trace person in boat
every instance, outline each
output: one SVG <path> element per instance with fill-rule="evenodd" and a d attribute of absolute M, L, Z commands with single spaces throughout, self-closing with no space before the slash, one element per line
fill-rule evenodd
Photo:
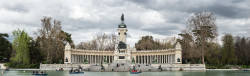
<path fill-rule="evenodd" d="M 73 68 L 69 71 L 72 72 L 73 72 Z"/>
<path fill-rule="evenodd" d="M 62 71 L 65 69 L 61 68 Z"/>
<path fill-rule="evenodd" d="M 35 70 L 33 70 L 33 75 L 35 72 Z"/>
<path fill-rule="evenodd" d="M 41 71 L 41 74 L 43 74 L 43 71 Z"/>
<path fill-rule="evenodd" d="M 40 72 L 37 70 L 36 73 L 37 74 Z"/>

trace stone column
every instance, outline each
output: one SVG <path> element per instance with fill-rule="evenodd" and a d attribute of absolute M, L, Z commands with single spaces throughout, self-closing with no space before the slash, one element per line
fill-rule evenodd
<path fill-rule="evenodd" d="M 149 63 L 149 59 L 148 58 L 149 58 L 147 54 L 147 64 Z"/>
<path fill-rule="evenodd" d="M 155 55 L 156 59 L 157 59 L 156 61 L 158 64 L 158 59 L 159 61 L 158 56 L 159 55 Z"/>
<path fill-rule="evenodd" d="M 92 60 L 90 59 L 92 59 L 90 54 L 89 57 L 89 64 L 90 62 L 90 65 Z"/>
<path fill-rule="evenodd" d="M 75 63 L 75 55 L 73 55 L 73 61 L 74 59 L 73 63 Z"/>
<path fill-rule="evenodd" d="M 82 63 L 82 55 L 78 55 L 80 56 L 80 63 Z"/>
<path fill-rule="evenodd" d="M 163 62 L 165 65 L 165 55 L 163 55 Z"/>
<path fill-rule="evenodd" d="M 172 64 L 172 55 L 170 55 L 170 64 Z"/>
<path fill-rule="evenodd" d="M 170 56 L 168 54 L 168 62 L 170 65 Z"/>
<path fill-rule="evenodd" d="M 108 58 L 107 60 L 107 55 L 105 55 L 105 59 L 107 63 Z"/>
<path fill-rule="evenodd" d="M 74 54 L 71 54 L 71 63 L 74 63 Z"/>
<path fill-rule="evenodd" d="M 95 59 L 95 65 L 96 63 L 96 54 L 95 56 L 94 54 L 95 57 L 94 61 Z"/>
<path fill-rule="evenodd" d="M 83 55 L 83 63 L 86 58 L 86 55 Z"/>
<path fill-rule="evenodd" d="M 71 63 L 75 62 L 74 61 L 73 58 L 74 60 L 74 54 L 71 54 Z"/>
<path fill-rule="evenodd" d="M 143 62 L 142 55 L 140 55 L 140 62 L 142 65 Z"/>
<path fill-rule="evenodd" d="M 167 63 L 167 58 L 165 54 L 165 63 Z"/>
<path fill-rule="evenodd" d="M 140 56 L 138 54 L 138 63 L 140 63 Z"/>
<path fill-rule="evenodd" d="M 99 55 L 99 60 L 101 64 L 102 62 L 102 58 L 101 60 L 102 55 Z"/>
<path fill-rule="evenodd" d="M 77 55 L 75 55 L 75 59 L 74 57 L 75 60 L 74 63 L 77 63 Z"/>
<path fill-rule="evenodd" d="M 79 62 L 79 55 L 76 55 L 77 60 L 76 61 L 78 64 Z"/>
<path fill-rule="evenodd" d="M 79 63 L 81 63 L 81 55 L 79 55 Z"/>
<path fill-rule="evenodd" d="M 73 53 L 73 60 L 72 58 L 74 64 L 75 62 L 75 55 Z"/>
<path fill-rule="evenodd" d="M 154 55 L 150 55 L 150 62 L 152 65 L 152 59 L 153 61 L 152 56 Z"/>
<path fill-rule="evenodd" d="M 79 55 L 77 55 L 77 63 L 79 63 Z"/>
<path fill-rule="evenodd" d="M 143 55 L 143 64 L 147 63 L 146 62 L 146 55 Z"/>
<path fill-rule="evenodd" d="M 137 62 L 137 56 L 135 56 L 134 61 L 135 59 L 135 65 Z"/>
<path fill-rule="evenodd" d="M 113 57 L 115 56 L 111 55 L 111 63 L 112 63 L 114 58 Z"/>
<path fill-rule="evenodd" d="M 169 63 L 169 58 L 167 54 L 167 63 Z"/>
<path fill-rule="evenodd" d="M 159 54 L 158 56 L 157 56 L 159 60 L 158 59 L 159 63 L 158 61 L 159 65 L 161 62 L 161 58 Z"/>
<path fill-rule="evenodd" d="M 91 58 L 91 64 L 93 64 L 93 59 L 94 61 L 93 56 L 92 54 L 90 58 Z"/>
<path fill-rule="evenodd" d="M 163 65 L 165 60 L 163 59 L 165 59 L 163 54 L 162 57 L 162 64 L 163 62 Z"/>

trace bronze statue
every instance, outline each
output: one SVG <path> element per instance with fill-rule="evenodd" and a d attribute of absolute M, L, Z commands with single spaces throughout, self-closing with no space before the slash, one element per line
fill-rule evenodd
<path fill-rule="evenodd" d="M 121 19 L 123 22 L 124 20 L 124 14 L 122 14 Z"/>

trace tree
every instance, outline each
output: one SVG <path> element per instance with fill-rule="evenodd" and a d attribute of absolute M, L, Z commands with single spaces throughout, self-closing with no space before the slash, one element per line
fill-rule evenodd
<path fill-rule="evenodd" d="M 186 30 L 184 30 L 183 29 L 182 34 L 179 34 L 182 38 L 177 41 L 179 41 L 181 45 L 183 50 L 182 51 L 182 58 L 183 60 L 181 61 L 186 61 L 182 63 L 187 63 L 187 61 L 192 59 L 194 57 L 198 57 L 196 56 L 200 54 L 197 54 L 197 52 L 193 50 L 193 46 L 192 43 L 193 45 L 193 40 L 192 35 L 188 34 Z"/>
<path fill-rule="evenodd" d="M 39 39 L 37 39 L 38 41 L 36 41 L 32 39 L 31 39 L 29 43 L 29 51 L 30 59 L 30 63 L 35 65 L 35 67 L 37 67 L 38 69 L 38 67 L 43 60 L 44 60 L 43 57 L 45 57 L 41 54 L 41 50 L 39 49 Z"/>
<path fill-rule="evenodd" d="M 250 51 L 249 52 L 250 46 L 249 48 L 250 44 L 250 38 L 245 37 L 241 37 L 237 36 L 236 35 L 235 39 L 234 43 L 235 41 L 234 47 L 235 45 L 235 53 L 237 60 L 237 64 L 243 64 L 248 66 L 250 62 L 250 55 L 249 57 Z"/>
<path fill-rule="evenodd" d="M 103 33 L 105 34 L 99 35 L 93 38 L 93 40 L 85 42 L 82 42 L 77 45 L 77 49 L 92 50 L 107 50 L 105 51 L 110 50 L 115 50 L 116 38 L 115 34 L 107 34 Z"/>
<path fill-rule="evenodd" d="M 142 36 L 140 40 L 136 43 L 135 44 L 135 48 L 138 50 L 160 50 L 170 48 L 174 48 L 175 42 L 176 44 L 176 38 L 174 37 L 168 37 L 161 40 L 160 39 L 156 39 L 154 40 L 152 36 Z"/>
<path fill-rule="evenodd" d="M 157 44 L 156 45 L 154 45 L 156 42 L 154 41 L 152 36 L 143 36 L 140 41 L 140 40 L 135 44 L 135 47 L 137 50 L 152 50 L 155 49 L 155 46 L 157 46 Z M 158 44 L 159 45 L 159 44 Z"/>
<path fill-rule="evenodd" d="M 15 52 L 15 54 L 11 57 L 11 61 L 15 63 L 22 64 L 26 65 L 29 64 L 29 47 L 28 49 L 29 45 L 30 37 L 28 37 L 28 35 L 23 29 L 22 32 L 19 28 L 18 30 L 13 31 L 14 40 L 12 44 L 13 49 Z"/>
<path fill-rule="evenodd" d="M 205 63 L 204 58 L 206 45 L 208 41 L 211 41 L 218 36 L 217 29 L 217 27 L 215 23 L 216 19 L 213 14 L 214 13 L 203 12 L 199 12 L 197 13 L 189 19 L 188 19 L 187 23 L 187 27 L 186 29 L 190 35 L 192 35 L 194 39 L 196 48 L 198 49 L 196 50 L 200 50 L 201 58 L 203 64 Z"/>
<path fill-rule="evenodd" d="M 62 30 L 60 31 L 66 35 L 66 41 L 70 43 L 68 44 L 70 44 L 72 48 L 76 48 L 75 47 L 74 43 L 71 37 L 71 34 L 66 32 Z"/>
<path fill-rule="evenodd" d="M 205 59 L 207 63 L 207 64 L 212 65 L 221 65 L 221 58 L 222 54 L 221 56 L 220 44 L 218 43 L 213 42 L 209 42 L 207 45 L 206 52 L 205 50 L 206 55 L 205 53 Z"/>
<path fill-rule="evenodd" d="M 223 41 L 222 54 L 223 54 L 222 57 L 222 61 L 223 61 L 229 65 L 230 64 L 234 63 L 235 61 L 235 54 L 234 43 L 234 39 L 232 35 L 230 34 L 225 34 L 225 36 L 223 36 L 222 41 Z"/>
<path fill-rule="evenodd" d="M 11 48 L 12 50 L 11 43 L 5 38 L 9 37 L 9 35 L 4 33 L 0 33 L 0 62 L 4 62 L 2 63 L 7 62 L 8 62 L 10 58 L 11 54 Z"/>
<path fill-rule="evenodd" d="M 66 36 L 64 32 L 62 32 L 61 25 L 61 21 L 57 20 L 53 20 L 53 22 L 51 17 L 45 17 L 41 19 L 42 24 L 42 28 L 40 29 L 39 30 L 36 34 L 38 35 L 37 39 L 39 39 L 39 43 L 38 41 L 40 47 L 39 49 L 41 50 L 43 54 L 46 58 L 44 59 L 48 62 L 46 63 L 58 63 L 63 60 L 64 54 L 64 50 L 63 52 L 64 47 L 64 43 L 66 40 Z"/>

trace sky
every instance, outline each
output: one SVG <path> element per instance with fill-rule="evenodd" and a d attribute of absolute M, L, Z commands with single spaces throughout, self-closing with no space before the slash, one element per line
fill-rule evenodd
<path fill-rule="evenodd" d="M 167 37 L 178 36 L 181 30 L 185 29 L 187 20 L 195 13 L 204 11 L 211 12 L 215 15 L 219 34 L 218 41 L 220 41 L 222 36 L 226 33 L 230 33 L 236 36 L 250 36 L 250 0 L 0 0 L 0 33 L 7 33 L 11 36 L 8 38 L 11 42 L 13 40 L 12 31 L 19 29 L 24 29 L 32 38 L 37 36 L 33 33 L 38 31 L 41 27 L 41 20 L 44 16 L 51 17 L 62 22 L 62 29 L 68 33 L 72 34 L 72 38 L 75 44 L 79 44 L 81 42 L 90 41 L 96 36 L 104 33 L 109 34 L 118 34 L 117 32 L 118 24 L 121 24 L 120 17 L 123 12 L 125 19 L 125 24 L 127 25 L 128 31 L 127 43 L 132 46 L 143 36 L 150 35 L 156 38 L 162 39 Z"/>

